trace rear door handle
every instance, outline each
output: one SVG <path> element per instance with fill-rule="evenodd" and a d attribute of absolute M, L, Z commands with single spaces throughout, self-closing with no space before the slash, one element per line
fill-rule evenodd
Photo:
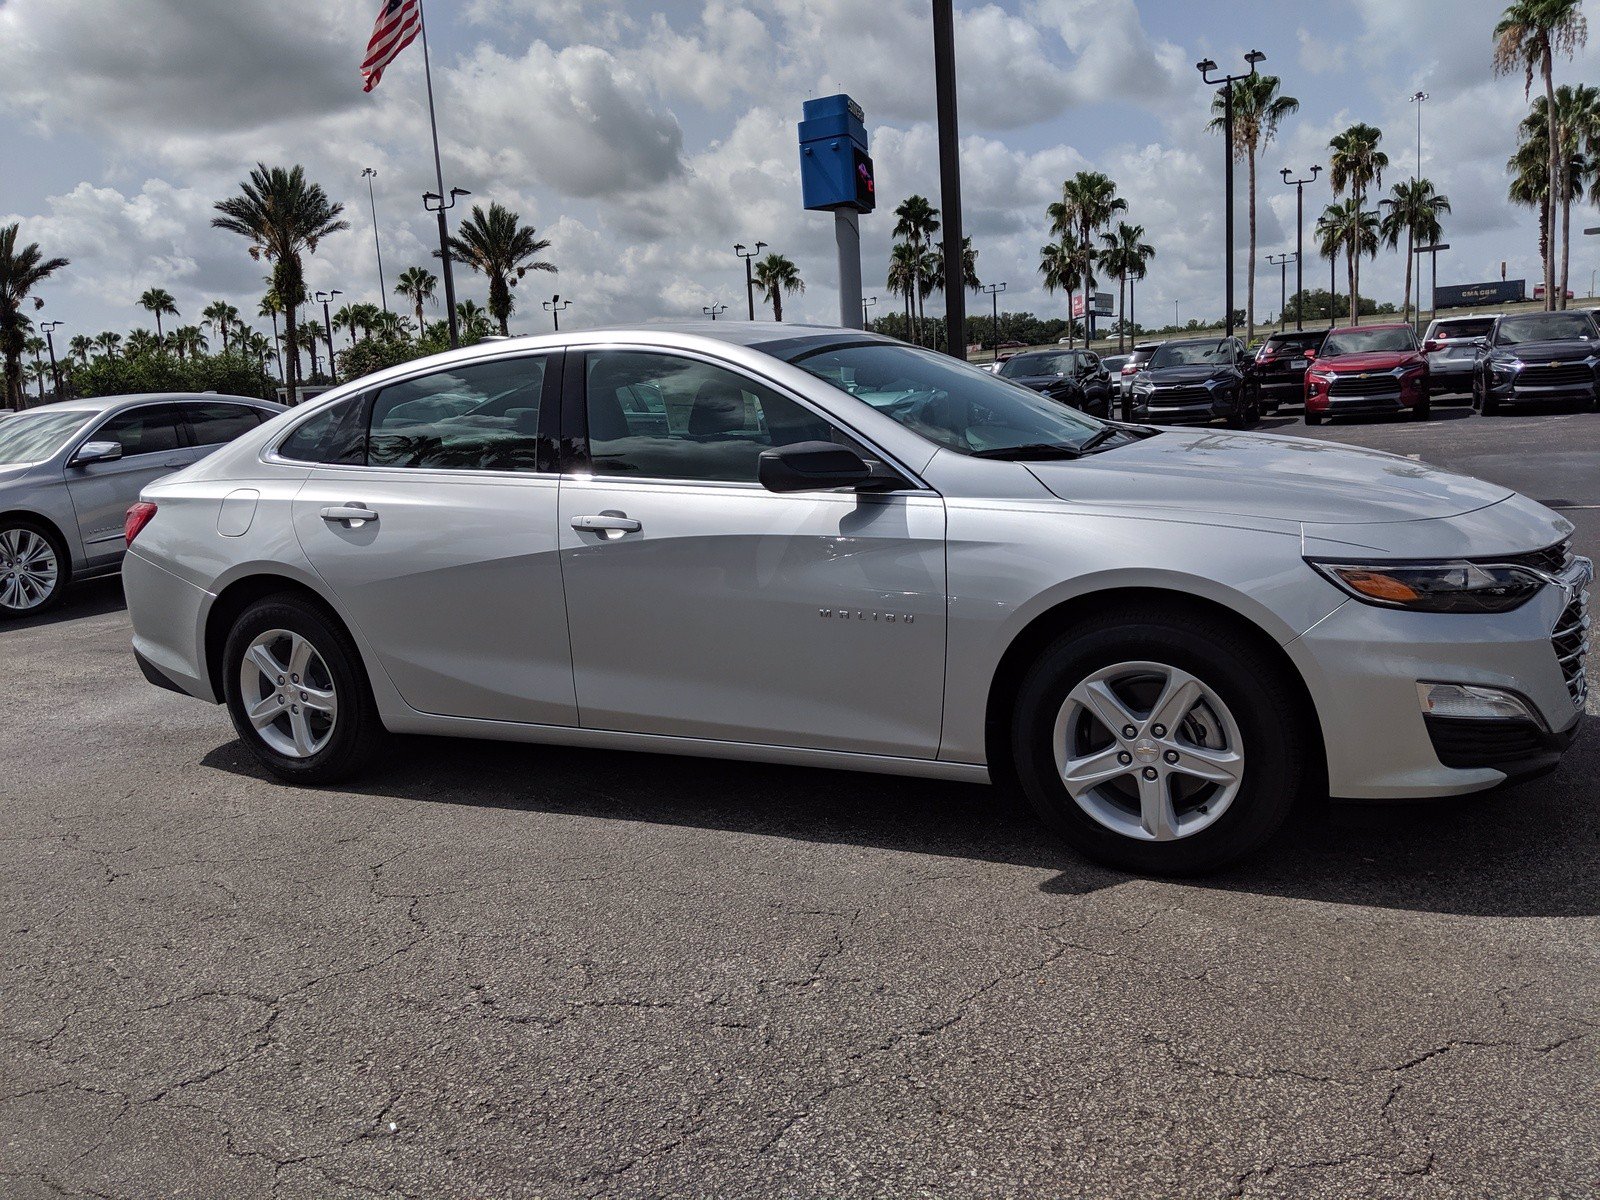
<path fill-rule="evenodd" d="M 324 507 L 320 514 L 323 520 L 332 523 L 345 523 L 348 527 L 356 528 L 368 522 L 376 522 L 379 514 L 357 502 L 349 502 L 344 505 Z"/>
<path fill-rule="evenodd" d="M 577 531 L 596 532 L 606 536 L 638 532 L 642 529 L 642 523 L 619 511 L 609 510 L 597 515 L 585 515 L 573 517 L 570 522 L 571 528 Z"/>

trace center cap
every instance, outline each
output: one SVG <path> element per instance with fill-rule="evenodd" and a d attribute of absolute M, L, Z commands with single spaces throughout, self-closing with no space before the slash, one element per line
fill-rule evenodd
<path fill-rule="evenodd" d="M 1133 752 L 1134 756 L 1139 762 L 1149 764 L 1154 763 L 1158 760 L 1160 753 L 1158 746 L 1152 741 L 1148 739 L 1141 739 L 1134 748 Z"/>

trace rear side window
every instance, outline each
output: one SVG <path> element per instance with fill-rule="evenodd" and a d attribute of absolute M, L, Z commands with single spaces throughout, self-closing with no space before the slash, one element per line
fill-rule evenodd
<path fill-rule="evenodd" d="M 221 445 L 256 427 L 261 422 L 261 411 L 248 406 L 223 403 L 206 403 L 188 406 L 184 411 L 196 446 Z"/>
<path fill-rule="evenodd" d="M 541 356 L 463 364 L 387 387 L 378 392 L 373 403 L 367 453 L 368 466 L 519 472 L 536 472 L 539 462 L 539 417 L 548 357 Z"/>
<path fill-rule="evenodd" d="M 365 434 L 364 417 L 365 397 L 357 396 L 330 405 L 297 427 L 278 447 L 277 455 L 291 461 L 337 465 L 362 465 L 365 461 Z"/>
<path fill-rule="evenodd" d="M 154 405 L 127 411 L 111 418 L 94 433 L 89 440 L 96 441 L 113 441 L 122 445 L 124 457 L 171 451 L 181 446 L 179 423 L 181 419 L 179 409 L 173 405 Z"/>

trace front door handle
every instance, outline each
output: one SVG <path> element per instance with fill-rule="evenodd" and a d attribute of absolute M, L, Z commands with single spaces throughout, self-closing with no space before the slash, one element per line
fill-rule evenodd
<path fill-rule="evenodd" d="M 606 510 L 600 514 L 575 516 L 570 521 L 571 528 L 577 531 L 594 532 L 606 538 L 620 537 L 628 533 L 639 532 L 642 528 L 641 522 L 628 517 L 625 513 L 615 510 Z"/>
<path fill-rule="evenodd" d="M 344 505 L 324 507 L 320 514 L 323 520 L 332 523 L 344 523 L 351 528 L 358 528 L 368 522 L 376 522 L 379 514 L 357 502 L 350 502 Z"/>

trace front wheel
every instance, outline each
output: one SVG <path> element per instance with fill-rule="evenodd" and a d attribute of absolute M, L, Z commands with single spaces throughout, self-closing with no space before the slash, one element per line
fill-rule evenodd
<path fill-rule="evenodd" d="M 316 606 L 295 596 L 271 596 L 252 605 L 236 619 L 223 651 L 226 702 L 238 736 L 262 765 L 283 780 L 304 784 L 327 784 L 351 776 L 368 763 L 385 737 L 359 655 L 349 635 Z"/>
<path fill-rule="evenodd" d="M 1226 624 L 1204 617 L 1151 607 L 1098 618 L 1057 640 L 1039 659 L 1019 689 L 1013 714 L 1012 753 L 1021 785 L 1040 817 L 1086 855 L 1120 868 L 1160 875 L 1212 871 L 1257 849 L 1284 824 L 1304 784 L 1308 748 L 1300 701 L 1280 666 Z"/>
<path fill-rule="evenodd" d="M 1304 415 L 1305 423 L 1309 426 L 1319 426 L 1324 420 L 1323 414 L 1314 412 L 1307 410 Z"/>
<path fill-rule="evenodd" d="M 1414 407 L 1412 414 L 1413 420 L 1425 422 L 1429 420 L 1431 415 L 1431 399 L 1425 399 Z"/>
<path fill-rule="evenodd" d="M 59 601 L 68 581 L 69 561 L 65 548 L 50 530 L 33 522 L 12 518 L 0 523 L 0 619 L 32 616 L 46 611 Z"/>

